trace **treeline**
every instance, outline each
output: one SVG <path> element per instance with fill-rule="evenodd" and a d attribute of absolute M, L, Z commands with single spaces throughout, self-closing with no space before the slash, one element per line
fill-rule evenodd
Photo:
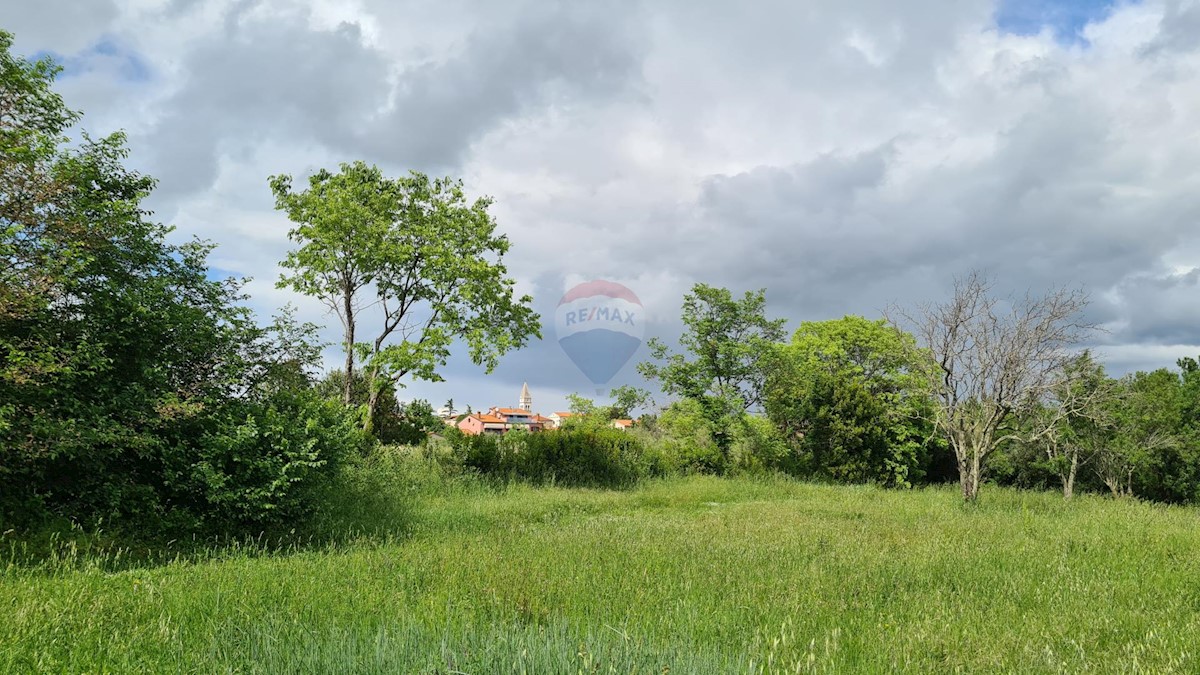
<path fill-rule="evenodd" d="M 1084 489 L 1179 503 L 1200 500 L 1200 365 L 1183 358 L 1178 369 L 1111 378 L 1080 346 L 1088 336 L 1083 295 L 1066 289 L 1026 298 L 998 298 L 980 276 L 961 279 L 951 299 L 874 321 L 856 317 L 801 324 L 788 341 L 784 320 L 766 317 L 764 291 L 742 295 L 699 283 L 684 299 L 679 351 L 651 339 L 651 358 L 638 369 L 673 402 L 659 409 L 640 388 L 620 388 L 606 407 L 576 398 L 574 420 L 557 433 L 468 438 L 443 425 L 426 402 L 399 404 L 394 389 L 406 377 L 436 381 L 455 343 L 489 371 L 505 353 L 540 335 L 529 296 L 518 297 L 502 260 L 509 247 L 483 199 L 468 200 L 459 181 L 413 173 L 394 180 L 362 162 L 315 173 L 299 191 L 286 174 L 268 179 L 278 207 L 294 224 L 280 285 L 323 301 L 342 325 L 342 369 L 317 378 L 323 343 L 287 309 L 264 327 L 246 309 L 241 280 L 211 278 L 206 242 L 174 243 L 143 205 L 155 182 L 125 167 L 125 140 L 120 133 L 98 139 L 74 132 L 79 116 L 52 89 L 56 65 L 12 56 L 10 35 L 0 34 L 0 532 L 69 523 L 150 533 L 258 532 L 302 523 L 336 496 L 341 478 L 379 463 L 378 444 L 423 445 L 434 432 L 447 434 L 453 468 L 512 480 L 610 486 L 683 473 L 779 472 L 810 478 L 901 487 L 958 479 L 965 499 L 975 499 L 984 480 L 1029 487 L 1059 486 L 1068 497 Z M 636 409 L 650 410 L 629 433 L 606 427 Z"/>
<path fill-rule="evenodd" d="M 766 317 L 764 291 L 735 297 L 729 290 L 697 284 L 684 299 L 679 353 L 651 340 L 652 360 L 638 366 L 641 372 L 677 401 L 641 419 L 642 436 L 650 442 L 673 443 L 687 437 L 694 466 L 710 471 L 765 469 L 816 479 L 900 487 L 958 479 L 966 500 L 974 500 L 983 481 L 1029 488 L 1056 488 L 1069 498 L 1081 490 L 1179 503 L 1200 502 L 1200 366 L 1195 358 L 1180 359 L 1177 370 L 1138 372 L 1114 380 L 1088 351 L 1078 348 L 1094 330 L 1083 318 L 1087 297 L 1068 288 L 1024 297 L 997 296 L 986 279 L 976 273 L 958 280 L 952 298 L 910 311 L 892 308 L 893 317 L 870 320 L 855 316 L 802 324 L 786 342 L 783 321 Z M 647 392 L 615 391 L 619 400 L 646 400 Z"/>

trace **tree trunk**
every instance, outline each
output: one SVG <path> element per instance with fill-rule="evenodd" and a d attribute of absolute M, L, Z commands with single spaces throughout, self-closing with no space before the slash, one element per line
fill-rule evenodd
<path fill-rule="evenodd" d="M 354 360 L 355 322 L 353 311 L 353 295 L 348 286 L 343 292 L 344 334 L 346 351 L 345 362 L 345 377 L 343 393 L 343 403 L 348 406 L 352 404 L 353 392 Z"/>
<path fill-rule="evenodd" d="M 960 477 L 960 485 L 964 501 L 969 502 L 974 502 L 977 498 L 980 479 L 980 464 L 977 458 L 959 460 L 958 465 Z"/>
<path fill-rule="evenodd" d="M 364 422 L 364 430 L 372 434 L 376 433 L 374 421 L 381 393 L 381 388 L 374 382 L 374 372 L 369 382 L 369 393 L 367 405 L 367 413 Z"/>
<path fill-rule="evenodd" d="M 1069 469 L 1063 479 L 1063 494 L 1065 499 L 1071 499 L 1073 496 L 1073 491 L 1078 469 L 1078 454 L 1072 453 Z"/>

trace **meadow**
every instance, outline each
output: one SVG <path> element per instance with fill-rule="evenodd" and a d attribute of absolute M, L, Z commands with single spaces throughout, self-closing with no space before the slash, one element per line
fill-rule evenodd
<path fill-rule="evenodd" d="M 465 477 L 397 490 L 393 527 L 339 540 L 275 547 L 256 542 L 213 546 L 150 562 L 122 549 L 83 550 L 60 541 L 53 556 L 31 560 L 10 536 L 0 562 L 0 672 L 492 673 L 937 672 L 1195 672 L 1200 669 L 1200 525 L 1197 510 L 1086 496 L 1067 503 L 1059 495 L 987 487 L 979 504 L 964 505 L 955 487 L 892 491 L 866 486 L 826 486 L 785 480 L 696 477 L 647 482 L 623 491 L 491 485 Z"/>

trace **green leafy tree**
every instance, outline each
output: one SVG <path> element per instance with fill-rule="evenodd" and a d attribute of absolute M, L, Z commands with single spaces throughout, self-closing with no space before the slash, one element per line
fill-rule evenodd
<path fill-rule="evenodd" d="M 635 410 L 650 408 L 653 404 L 649 392 L 643 389 L 627 385 L 623 385 L 610 390 L 610 397 L 614 400 L 607 408 L 608 416 L 612 419 L 631 419 Z"/>
<path fill-rule="evenodd" d="M 936 451 L 929 400 L 923 393 L 922 380 L 917 372 L 921 357 L 914 338 L 883 321 L 848 316 L 836 320 L 801 323 L 790 344 L 777 346 L 771 357 L 772 365 L 765 396 L 767 415 L 799 449 L 801 464 L 794 469 L 850 482 L 875 481 L 888 485 L 908 486 L 922 478 L 931 453 Z"/>
<path fill-rule="evenodd" d="M 1046 459 L 1044 466 L 1058 477 L 1065 499 L 1073 498 L 1080 470 L 1091 462 L 1112 443 L 1114 428 L 1112 413 L 1118 390 L 1115 382 L 1106 375 L 1103 367 L 1086 350 L 1065 365 L 1060 376 L 1050 389 L 1049 400 L 1043 405 L 1032 408 L 1028 438 L 1042 449 Z"/>
<path fill-rule="evenodd" d="M 205 259 L 212 246 L 198 240 L 178 245 L 168 241 L 169 228 L 152 221 L 142 204 L 155 182 L 122 166 L 127 153 L 121 134 L 71 141 L 67 131 L 78 118 L 51 89 L 57 66 L 45 59 L 34 62 L 11 56 L 11 35 L 0 34 L 0 522 L 29 528 L 54 517 L 89 523 L 220 528 L 242 524 L 276 523 L 303 512 L 309 489 L 336 470 L 339 456 L 354 439 L 338 431 L 341 409 L 332 417 L 297 387 L 313 349 L 303 344 L 305 328 L 293 321 L 265 330 L 255 326 L 241 303 L 240 280 L 210 280 Z"/>
<path fill-rule="evenodd" d="M 699 283 L 684 297 L 682 316 L 685 330 L 679 341 L 684 352 L 673 353 L 667 344 L 654 337 L 647 343 L 654 361 L 639 363 L 638 370 L 646 379 L 658 381 L 666 394 L 697 401 L 714 427 L 718 445 L 726 452 L 730 444 L 729 429 L 744 412 L 761 407 L 767 374 L 768 356 L 773 344 L 783 339 L 785 321 L 767 318 L 765 308 L 765 290 L 747 292 L 739 300 L 729 290 Z"/>
<path fill-rule="evenodd" d="M 1157 372 L 1133 379 L 1134 396 L 1128 412 L 1127 425 L 1135 433 L 1126 446 L 1131 446 L 1135 464 L 1131 490 L 1136 496 L 1167 502 L 1200 502 L 1200 365 L 1195 358 L 1186 357 L 1177 361 L 1178 373 Z"/>
<path fill-rule="evenodd" d="M 297 391 L 311 388 L 316 382 L 316 375 L 322 360 L 321 351 L 327 345 L 318 338 L 319 326 L 310 322 L 301 322 L 297 319 L 295 307 L 288 304 L 276 315 L 270 325 L 260 331 L 259 339 L 251 341 L 247 346 L 245 357 L 247 368 L 246 379 L 256 387 L 267 393 L 279 391 Z"/>
<path fill-rule="evenodd" d="M 350 405 L 356 364 L 357 324 L 364 301 L 361 295 L 379 276 L 389 230 L 393 225 L 395 187 L 377 168 L 358 162 L 344 165 L 337 175 L 323 169 L 309 178 L 309 190 L 293 193 L 291 176 L 271 176 L 269 182 L 276 199 L 276 208 L 283 210 L 296 225 L 289 233 L 289 239 L 300 244 L 299 248 L 290 252 L 281 264 L 287 271 L 276 285 L 318 298 L 336 313 L 342 325 L 345 356 L 343 402 Z"/>
<path fill-rule="evenodd" d="M 237 284 L 208 281 L 204 262 L 209 246 L 198 242 L 174 246 L 164 241 L 169 229 L 151 222 L 141 203 L 153 187 L 153 180 L 124 168 L 124 138 L 117 134 L 72 145 L 65 134 L 77 117 L 50 88 L 58 68 L 47 60 L 32 63 L 10 55 L 11 36 L 0 34 L 0 258 L 0 455 L 0 500 L 10 513 L 111 514 L 156 508 L 162 454 L 196 430 L 193 422 L 236 388 L 239 337 L 248 323 L 246 313 L 234 307 Z"/>
<path fill-rule="evenodd" d="M 606 407 L 597 405 L 594 400 L 583 396 L 577 393 L 572 393 L 567 395 L 568 406 L 571 416 L 562 421 L 562 428 L 578 430 L 589 429 L 601 429 L 609 426 L 611 418 Z"/>
<path fill-rule="evenodd" d="M 445 426 L 427 401 L 419 399 L 408 403 L 400 402 L 392 390 L 386 389 L 378 396 L 374 410 L 369 412 L 367 405 L 372 389 L 366 374 L 360 371 L 353 376 L 351 404 L 360 416 L 370 414 L 374 416 L 369 425 L 363 425 L 380 443 L 402 445 L 419 445 L 427 439 L 429 433 L 442 430 Z M 321 397 L 328 399 L 340 399 L 345 388 L 346 377 L 344 371 L 336 370 L 328 373 L 316 383 L 316 390 Z"/>
<path fill-rule="evenodd" d="M 438 368 L 445 365 L 454 341 L 464 342 L 473 361 L 491 371 L 505 352 L 523 346 L 531 336 L 539 336 L 539 316 L 530 309 L 530 296 L 517 297 L 502 260 L 510 245 L 488 211 L 492 201 L 485 197 L 468 202 L 460 181 L 415 173 L 396 179 L 385 178 L 377 168 L 357 162 L 342 165 L 338 174 L 323 170 L 309 178 L 307 190 L 294 191 L 290 175 L 273 176 L 269 181 L 278 205 L 296 225 L 288 234 L 298 246 L 282 264 L 288 271 L 278 284 L 321 299 L 337 313 L 342 322 L 347 380 L 342 399 L 349 403 L 356 359 L 362 357 L 370 386 L 366 423 L 370 424 L 382 396 L 406 376 L 439 382 Z M 360 322 L 365 312 L 372 312 L 377 319 L 368 341 L 359 341 Z"/>
<path fill-rule="evenodd" d="M 692 399 L 681 399 L 670 404 L 657 419 L 652 435 L 664 458 L 661 463 L 667 468 L 688 472 L 724 474 L 731 463 L 729 449 L 721 447 L 717 440 L 717 430 L 699 401 Z M 740 419 L 733 422 L 734 429 L 738 428 Z"/>
<path fill-rule="evenodd" d="M 398 416 L 399 420 L 399 433 L 394 442 L 409 445 L 419 445 L 426 442 L 431 434 L 443 431 L 446 426 L 436 414 L 431 404 L 422 398 L 405 403 L 401 403 Z"/>

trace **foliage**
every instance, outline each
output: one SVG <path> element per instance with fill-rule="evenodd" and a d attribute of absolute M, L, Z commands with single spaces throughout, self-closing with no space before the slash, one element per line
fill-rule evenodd
<path fill-rule="evenodd" d="M 346 459 L 365 456 L 373 445 L 344 407 L 310 392 L 284 390 L 261 401 L 241 401 L 228 404 L 214 429 L 202 437 L 194 450 L 184 449 L 166 454 L 165 470 L 174 505 L 193 517 L 213 521 L 216 526 L 248 528 L 301 522 L 315 510 L 321 489 L 335 478 Z M 186 523 L 194 530 L 198 523 Z"/>
<path fill-rule="evenodd" d="M 515 297 L 514 284 L 501 260 L 511 246 L 488 211 L 490 198 L 467 201 L 461 181 L 415 173 L 396 179 L 385 178 L 377 167 L 358 162 L 342 164 L 338 173 L 321 170 L 309 178 L 307 190 L 294 191 L 290 175 L 273 176 L 269 181 L 278 206 L 296 224 L 288 236 L 298 245 L 281 264 L 288 270 L 277 284 L 320 299 L 336 312 L 343 324 L 346 381 L 342 399 L 349 405 L 356 357 L 362 357 L 370 384 L 365 421 L 371 425 L 381 398 L 407 375 L 427 381 L 441 381 L 438 369 L 445 365 L 455 340 L 465 344 L 472 360 L 491 372 L 502 354 L 524 345 L 530 337 L 540 337 L 538 315 L 530 309 L 530 296 Z M 370 341 L 358 342 L 358 326 L 368 308 L 378 313 Z M 360 295 L 372 295 L 373 301 L 365 305 Z"/>
<path fill-rule="evenodd" d="M 753 474 L 781 471 L 787 473 L 796 473 L 795 468 L 797 461 L 796 453 L 775 424 L 765 417 L 753 415 L 743 415 L 733 429 L 733 440 L 731 448 L 731 462 L 741 472 Z"/>
<path fill-rule="evenodd" d="M 165 526 L 219 528 L 263 525 L 302 514 L 309 489 L 334 470 L 351 437 L 335 437 L 341 418 L 301 394 L 319 346 L 309 342 L 313 330 L 285 313 L 270 329 L 258 329 L 241 303 L 240 280 L 210 280 L 205 258 L 212 247 L 205 242 L 170 243 L 168 228 L 153 222 L 142 204 L 155 182 L 122 166 L 127 153 L 121 134 L 69 143 L 68 127 L 78 118 L 50 88 L 57 68 L 47 60 L 32 63 L 10 55 L 11 36 L 0 34 L 0 316 L 0 529 L 35 527 L 53 519 L 140 529 L 144 535 Z"/>
<path fill-rule="evenodd" d="M 471 435 L 450 432 L 448 438 L 461 462 L 467 468 L 501 480 L 518 480 L 538 484 L 552 484 L 570 486 L 616 487 L 628 486 L 648 473 L 640 440 L 624 431 L 600 427 L 576 427 L 544 432 L 513 431 L 502 435 Z"/>
<path fill-rule="evenodd" d="M 802 323 L 790 344 L 774 348 L 771 359 L 772 367 L 766 390 L 766 409 L 769 416 L 799 450 L 797 461 L 786 469 L 847 482 L 872 481 L 891 486 L 909 486 L 922 480 L 930 455 L 938 451 L 931 421 L 930 404 L 916 372 L 921 357 L 913 337 L 880 320 L 872 321 L 855 315 L 836 320 Z"/>
<path fill-rule="evenodd" d="M 1105 470 L 1105 482 L 1115 494 L 1124 494 L 1168 502 L 1196 502 L 1200 496 L 1200 450 L 1198 446 L 1196 409 L 1200 400 L 1200 374 L 1193 359 L 1185 358 L 1178 362 L 1179 374 L 1161 370 L 1147 374 L 1138 373 L 1125 380 L 1128 391 L 1125 404 L 1116 414 L 1118 421 L 1118 433 Z"/>
<path fill-rule="evenodd" d="M 1072 498 L 1079 472 L 1105 451 L 1111 441 L 1115 398 L 1119 393 L 1116 384 L 1105 373 L 1103 366 L 1094 360 L 1089 351 L 1085 350 L 1064 365 L 1058 379 L 1049 389 L 1049 399 L 1046 404 L 1033 407 L 1029 413 L 1027 436 L 1044 452 L 1043 466 L 1058 478 L 1065 498 Z"/>
<path fill-rule="evenodd" d="M 714 425 L 708 418 L 702 404 L 692 399 L 683 399 L 670 405 L 658 416 L 653 425 L 639 432 L 653 456 L 655 465 L 661 474 L 694 473 L 724 474 L 731 466 L 731 455 L 720 448 L 715 438 Z"/>
<path fill-rule="evenodd" d="M 679 341 L 684 352 L 673 354 L 666 343 L 654 337 L 647 343 L 654 361 L 639 363 L 638 370 L 646 379 L 658 381 L 666 394 L 694 401 L 703 408 L 705 417 L 713 426 L 714 437 L 722 453 L 728 454 L 732 426 L 742 413 L 761 406 L 767 374 L 767 355 L 772 345 L 783 338 L 785 321 L 766 318 L 765 291 L 749 292 L 737 300 L 729 290 L 699 283 L 685 296 L 681 316 L 685 330 Z"/>
<path fill-rule="evenodd" d="M 634 411 L 640 409 L 650 409 L 653 405 L 649 391 L 636 387 L 624 385 L 612 389 L 609 394 L 613 401 L 608 407 L 607 414 L 612 419 L 634 419 Z"/>
<path fill-rule="evenodd" d="M 367 375 L 357 370 L 352 379 L 350 404 L 356 408 L 359 415 L 374 414 L 370 425 L 364 425 L 376 439 L 385 444 L 416 445 L 424 442 L 430 433 L 441 431 L 446 426 L 436 415 L 432 407 L 427 401 L 419 399 L 406 403 L 398 401 L 392 388 L 386 387 L 376 392 L 377 399 L 374 413 L 369 413 L 367 404 L 371 394 L 371 386 Z M 346 378 L 345 371 L 334 370 L 327 373 L 316 385 L 317 390 L 322 396 L 332 399 L 340 398 L 344 395 Z"/>

